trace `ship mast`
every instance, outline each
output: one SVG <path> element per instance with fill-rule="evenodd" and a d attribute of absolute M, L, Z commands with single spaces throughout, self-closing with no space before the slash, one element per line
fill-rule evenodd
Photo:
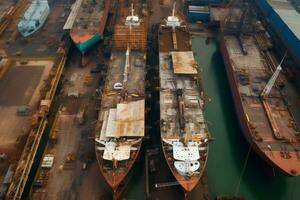
<path fill-rule="evenodd" d="M 129 36 L 126 53 L 125 52 L 126 58 L 124 68 L 123 79 L 122 88 L 122 92 L 120 93 L 124 94 L 126 94 L 126 84 L 127 84 L 128 76 L 130 70 L 130 66 L 131 48 L 131 37 L 132 27 L 134 26 L 138 26 L 140 25 L 140 21 L 138 16 L 136 15 L 134 15 L 134 11 L 133 4 L 131 4 L 131 10 L 130 15 L 126 17 L 125 24 L 127 26 L 129 26 Z M 126 95 L 125 95 L 125 99 L 126 97 Z"/>
<path fill-rule="evenodd" d="M 174 49 L 177 50 L 178 48 L 177 44 L 176 31 L 176 26 L 173 26 L 172 29 L 172 36 Z M 174 2 L 172 13 L 172 16 L 174 19 L 175 15 L 175 10 L 176 2 Z"/>
<path fill-rule="evenodd" d="M 172 36 L 174 49 L 177 50 L 178 48 L 177 44 L 176 31 L 175 33 L 176 28 L 174 27 L 172 27 Z M 174 19 L 175 15 L 175 10 L 176 2 L 174 2 L 172 13 L 172 16 Z"/>
<path fill-rule="evenodd" d="M 128 44 L 126 52 L 126 58 L 125 62 L 124 71 L 123 78 L 124 76 L 123 81 L 123 88 L 124 88 L 126 84 L 128 79 L 128 75 L 130 66 L 130 45 Z"/>

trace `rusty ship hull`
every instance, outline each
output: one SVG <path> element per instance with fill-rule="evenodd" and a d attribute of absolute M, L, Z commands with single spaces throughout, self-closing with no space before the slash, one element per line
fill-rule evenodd
<path fill-rule="evenodd" d="M 259 156 L 271 166 L 274 167 L 284 174 L 291 176 L 298 176 L 300 173 L 300 159 L 296 149 L 299 147 L 299 137 L 297 140 L 297 130 L 291 130 L 291 132 L 295 131 L 295 135 L 290 137 L 294 138 L 291 145 L 287 143 L 287 147 L 281 147 L 280 145 L 285 145 L 285 141 L 281 139 L 276 140 L 276 139 L 271 130 L 272 126 L 269 120 L 274 121 L 267 116 L 271 113 L 265 110 L 266 108 L 276 107 L 272 105 L 268 107 L 269 102 L 263 104 L 263 100 L 256 96 L 256 105 L 260 104 L 258 108 L 252 110 L 252 112 L 264 112 L 259 114 L 252 113 L 250 116 L 249 107 L 245 103 L 244 97 L 239 89 L 239 84 L 237 81 L 237 73 L 234 69 L 233 59 L 230 53 L 230 48 L 226 42 L 226 37 L 230 35 L 225 33 L 225 23 L 222 21 L 219 36 L 221 54 L 223 58 L 230 87 L 240 128 L 251 147 Z M 255 117 L 262 121 L 256 124 L 263 123 L 269 128 L 262 127 L 258 132 L 254 129 L 261 127 L 252 124 L 252 120 L 254 121 Z M 292 118 L 292 116 L 289 112 L 286 105 L 281 106 L 285 113 L 286 111 L 286 117 Z M 279 97 L 281 104 L 285 104 L 285 103 L 280 94 Z M 285 159 L 285 149 L 288 149 L 288 154 Z M 287 124 L 285 128 L 289 129 Z M 259 119 L 263 115 L 263 119 Z M 281 131 L 284 129 L 282 126 Z M 254 103 L 252 106 L 255 107 Z M 236 36 L 231 35 L 232 37 Z"/>
<path fill-rule="evenodd" d="M 104 30 L 108 16 L 111 5 L 111 0 L 97 0 L 95 4 L 91 1 L 87 2 L 86 0 L 82 0 L 81 6 L 75 21 L 74 25 L 70 31 L 70 36 L 72 40 L 81 53 L 84 54 L 96 43 L 103 39 Z"/>
<path fill-rule="evenodd" d="M 136 136 L 129 136 L 127 140 L 123 138 L 127 136 L 117 137 L 118 144 L 116 145 L 120 146 L 129 144 L 133 150 L 129 153 L 128 159 L 117 161 L 117 163 L 113 160 L 104 159 L 105 150 L 107 150 L 105 143 L 101 142 L 96 142 L 96 156 L 98 163 L 100 171 L 102 175 L 107 183 L 112 189 L 114 193 L 114 199 L 117 199 L 129 180 L 129 176 L 128 175 L 133 167 L 138 157 L 142 144 L 142 137 Z M 114 104 L 117 102 L 113 99 L 117 97 L 118 93 L 114 95 L 108 94 L 108 96 L 102 98 L 102 106 L 101 110 L 99 114 L 99 132 L 96 132 L 96 138 L 99 138 L 98 140 L 107 141 L 111 139 L 100 139 L 101 136 L 97 135 L 104 129 L 105 123 L 108 119 L 105 115 L 105 111 L 107 110 L 107 104 Z M 129 122 L 129 124 L 124 123 L 119 125 L 119 129 L 135 129 L 135 128 L 129 126 L 135 126 Z M 119 53 L 125 53 L 121 51 L 112 51 L 112 57 L 118 55 L 121 57 Z M 120 73 L 122 69 L 116 67 L 114 73 Z M 142 100 L 138 96 L 133 98 L 137 101 Z M 140 112 L 144 113 L 142 108 Z M 111 82 L 107 83 L 111 85 Z M 145 123 L 143 121 L 139 123 Z M 142 132 L 144 133 L 144 127 Z M 144 94 L 139 94 L 142 96 Z M 142 64 L 145 65 L 145 62 Z M 115 66 L 117 65 L 111 64 Z M 113 73 L 112 72 L 107 73 Z M 108 85 L 105 86 L 108 87 Z M 112 85 L 109 86 L 112 87 Z M 109 93 L 109 91 L 106 92 Z"/>
<path fill-rule="evenodd" d="M 96 156 L 100 171 L 105 180 L 114 193 L 114 199 L 118 199 L 122 193 L 126 188 L 127 183 L 130 179 L 130 173 L 135 163 L 138 158 L 142 142 L 139 142 L 134 146 L 138 149 L 129 157 L 131 157 L 129 162 L 125 164 L 126 168 L 121 168 L 116 170 L 110 171 L 111 170 L 106 170 L 105 167 L 107 164 L 108 166 L 112 163 L 105 162 L 105 161 L 102 157 L 103 151 L 96 151 L 98 152 Z M 122 165 L 122 163 L 119 164 Z"/>
<path fill-rule="evenodd" d="M 197 82 L 198 78 L 197 64 L 194 59 L 191 44 L 189 31 L 186 24 L 174 15 L 175 11 L 173 9 L 173 16 L 169 16 L 169 20 L 178 19 L 176 28 L 169 27 L 167 22 L 162 22 L 160 28 L 158 37 L 159 41 L 159 67 L 160 89 L 160 127 L 162 147 L 165 159 L 170 169 L 176 180 L 183 190 L 186 195 L 194 189 L 201 179 L 205 169 L 208 156 L 208 130 L 203 116 L 204 102 L 202 98 L 203 93 Z"/>
<path fill-rule="evenodd" d="M 118 6 L 123 12 L 117 16 L 112 39 L 113 45 L 110 60 L 108 64 L 107 75 L 104 88 L 102 92 L 101 105 L 97 123 L 95 144 L 96 154 L 100 171 L 107 183 L 112 189 L 114 193 L 113 199 L 118 199 L 128 183 L 132 169 L 138 157 L 141 148 L 143 137 L 145 133 L 145 84 L 146 52 L 147 27 L 146 17 L 139 17 L 132 5 L 132 9 L 128 9 L 123 5 Z"/>

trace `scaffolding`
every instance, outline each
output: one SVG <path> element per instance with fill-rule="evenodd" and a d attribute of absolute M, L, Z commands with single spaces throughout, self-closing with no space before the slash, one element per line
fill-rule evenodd
<path fill-rule="evenodd" d="M 135 14 L 133 4 L 131 4 L 131 8 L 128 12 L 128 9 L 122 8 L 119 9 L 120 12 L 118 21 L 114 28 L 113 43 L 113 48 L 119 49 L 126 50 L 128 46 L 129 45 L 132 50 L 144 50 L 146 49 L 147 41 L 147 29 L 148 13 L 144 13 L 143 17 L 140 20 L 137 14 Z"/>
<path fill-rule="evenodd" d="M 127 49 L 127 46 L 130 45 L 131 49 L 138 50 L 144 50 L 146 49 L 147 39 L 147 30 L 146 25 L 142 24 L 140 26 L 136 27 L 131 27 L 124 25 L 116 25 L 115 27 L 113 39 L 113 44 L 114 48 L 119 49 Z"/>

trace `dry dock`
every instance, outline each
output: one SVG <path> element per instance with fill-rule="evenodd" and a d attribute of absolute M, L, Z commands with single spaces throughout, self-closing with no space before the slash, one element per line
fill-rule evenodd
<path fill-rule="evenodd" d="M 30 123 L 31 116 L 29 115 L 29 111 L 22 116 L 16 113 L 19 107 L 23 105 L 28 106 L 30 110 L 37 107 L 40 97 L 40 92 L 43 88 L 43 82 L 49 78 L 49 75 L 54 63 L 52 60 L 47 60 L 43 61 L 31 61 L 26 64 L 20 64 L 20 62 L 15 62 L 11 64 L 5 75 L 0 82 L 0 90 L 1 94 L 0 101 L 0 110 L 1 114 L 0 119 L 0 124 L 1 128 L 0 133 L 0 138 L 1 142 L 0 147 L 1 151 L 13 152 L 16 148 L 15 144 L 21 142 L 22 142 L 22 135 L 30 130 Z"/>
<path fill-rule="evenodd" d="M 109 199 L 112 195 L 101 174 L 94 158 L 94 129 L 99 99 L 99 95 L 96 90 L 105 78 L 105 73 L 91 74 L 89 70 L 94 69 L 96 65 L 105 63 L 101 53 L 102 46 L 92 49 L 88 56 L 89 62 L 85 68 L 80 68 L 80 53 L 71 53 L 63 73 L 62 86 L 59 94 L 54 97 L 54 93 L 61 76 L 66 60 L 65 51 L 57 50 L 62 44 L 60 38 L 64 38 L 64 33 L 61 31 L 69 12 L 69 1 L 49 0 L 50 14 L 43 27 L 37 32 L 26 39 L 21 37 L 17 30 L 16 25 L 22 14 L 21 10 L 25 10 L 28 4 L 24 4 L 14 15 L 12 22 L 5 29 L 0 40 L 0 49 L 5 56 L 7 63 L 0 83 L 0 92 L 8 93 L 6 97 L 0 97 L 0 103 L 7 106 L 16 106 L 9 114 L 18 121 L 14 122 L 11 120 L 6 126 L 21 130 L 10 135 L 6 133 L 0 135 L 1 139 L 11 141 L 12 150 L 10 154 L 7 150 L 1 173 L 1 184 L 9 191 L 5 197 L 12 199 L 20 199 L 31 168 L 40 139 L 44 132 L 46 126 L 50 126 L 49 140 L 41 164 L 30 191 L 30 199 Z M 150 186 L 153 197 L 162 198 L 166 196 L 167 191 L 171 191 L 176 195 L 177 187 L 154 188 L 155 183 L 174 182 L 167 174 L 166 165 L 162 170 L 154 175 Z M 164 6 L 157 10 L 155 9 L 159 4 L 157 0 L 153 9 L 153 23 L 159 23 L 165 11 L 170 10 L 173 1 L 165 1 Z M 53 116 L 47 116 L 51 104 L 59 105 L 59 111 Z M 26 111 L 26 106 L 31 109 L 27 116 L 16 116 L 16 108 L 21 106 L 21 113 Z M 41 100 L 47 100 L 47 107 L 41 106 Z M 28 132 L 16 124 L 25 124 L 21 127 L 28 127 Z M 0 118 L 0 124 L 7 118 Z M 191 194 L 191 198 L 196 199 L 194 194 Z M 81 110 L 85 110 L 83 118 Z M 197 191 L 203 185 L 199 184 Z M 53 123 L 49 118 L 54 117 Z M 204 200 L 206 195 L 202 195 Z M 19 83 L 23 85 L 18 87 Z"/>
<path fill-rule="evenodd" d="M 18 31 L 17 25 L 24 12 L 29 5 L 29 1 L 25 0 L 20 0 L 13 5 L 0 21 L 0 50 L 2 66 L 0 73 L 0 109 L 1 114 L 0 121 L 1 128 L 0 133 L 1 144 L 0 151 L 2 161 L 0 165 L 0 186 L 1 197 L 6 196 L 7 199 L 17 199 L 21 198 L 30 171 L 42 136 L 47 123 L 47 114 L 50 108 L 66 59 L 66 55 L 67 45 L 61 39 L 63 35 L 62 27 L 68 14 L 68 1 L 49 1 L 51 12 L 46 22 L 40 31 L 27 38 L 23 38 Z M 0 8 L 7 11 L 7 6 L 1 3 Z"/>

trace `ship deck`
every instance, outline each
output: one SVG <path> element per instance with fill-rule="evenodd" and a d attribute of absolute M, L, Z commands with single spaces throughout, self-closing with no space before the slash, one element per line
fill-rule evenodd
<path fill-rule="evenodd" d="M 200 140 L 202 134 L 206 135 L 205 125 L 204 120 L 202 106 L 204 102 L 200 97 L 199 91 L 195 81 L 193 80 L 193 76 L 187 75 L 177 75 L 173 73 L 173 69 L 170 65 L 171 61 L 169 53 L 160 53 L 160 89 L 161 87 L 160 96 L 161 122 L 167 124 L 161 129 L 161 134 L 162 138 L 167 139 L 177 139 L 182 140 L 186 136 L 180 133 L 179 120 L 179 115 L 178 117 L 179 110 L 177 102 L 176 93 L 176 89 L 182 89 L 185 103 L 184 115 L 189 124 L 193 128 L 187 132 L 192 137 L 188 139 Z"/>
<path fill-rule="evenodd" d="M 107 74 L 105 87 L 103 90 L 103 95 L 101 103 L 101 111 L 102 115 L 111 108 L 115 108 L 117 104 L 120 100 L 119 95 L 114 89 L 114 83 L 122 83 L 123 81 L 124 68 L 126 57 L 125 55 L 126 51 L 124 50 L 116 50 L 112 52 L 112 53 Z M 146 57 L 145 53 L 138 51 L 133 50 L 131 53 L 131 59 L 130 57 L 131 66 L 128 75 L 128 81 L 126 87 L 127 92 L 129 101 L 133 100 L 137 100 L 144 99 L 145 93 L 145 61 Z M 101 116 L 100 119 L 103 120 L 103 116 Z"/>
<path fill-rule="evenodd" d="M 100 21 L 104 13 L 105 1 L 106 0 L 96 0 L 92 1 L 88 0 L 81 0 L 82 2 L 74 24 L 72 30 L 72 32 L 77 33 L 80 35 L 81 32 L 86 32 L 92 35 L 94 35 L 99 29 L 99 27 Z"/>
<path fill-rule="evenodd" d="M 194 62 L 195 63 L 184 62 L 189 59 L 187 55 L 191 52 L 192 54 L 191 44 L 188 38 L 190 37 L 187 30 L 179 29 L 176 30 L 176 34 L 178 49 L 174 51 L 172 39 L 172 31 L 169 29 L 163 29 L 159 34 L 159 60 L 160 96 L 161 121 L 168 123 L 166 131 L 161 130 L 161 134 L 163 138 L 173 138 L 179 139 L 183 137 L 180 133 L 179 128 L 179 120 L 178 116 L 179 110 L 177 103 L 176 94 L 176 89 L 182 89 L 185 97 L 184 100 L 187 105 L 184 111 L 185 116 L 188 121 L 192 123 L 203 117 L 202 109 L 203 101 L 200 96 L 200 92 L 194 78 L 197 74 L 197 71 L 192 70 L 186 65 L 190 64 L 194 66 L 198 66 L 192 57 L 190 62 Z M 172 57 L 171 52 L 175 51 L 184 55 L 175 61 Z M 173 69 L 178 63 L 178 66 L 185 65 L 176 75 L 175 71 L 179 69 Z M 196 105 L 192 103 L 197 102 Z"/>
<path fill-rule="evenodd" d="M 207 158 L 207 150 L 208 146 L 207 141 L 203 142 L 208 136 L 208 132 L 203 114 L 204 102 L 201 96 L 201 91 L 196 80 L 198 76 L 198 66 L 194 58 L 191 48 L 190 36 L 188 30 L 184 28 L 177 28 L 175 32 L 176 39 L 172 35 L 172 31 L 168 28 L 162 28 L 159 33 L 159 68 L 160 90 L 160 130 L 165 157 L 172 172 L 176 179 L 186 192 L 190 192 L 198 183 L 204 171 Z M 179 162 L 174 157 L 174 152 L 172 151 L 175 147 L 169 145 L 168 141 L 177 141 L 183 142 L 185 146 L 189 141 L 198 142 L 205 151 L 199 151 L 200 158 L 199 160 L 200 166 L 192 176 L 182 175 L 175 167 L 175 162 Z M 173 43 L 175 39 L 177 41 L 175 46 Z M 177 50 L 174 49 L 177 44 Z"/>
<path fill-rule="evenodd" d="M 129 152 L 124 152 L 125 155 L 130 156 L 116 162 L 112 162 L 109 158 L 103 160 L 105 150 L 98 149 L 104 145 L 96 143 L 96 154 L 102 174 L 110 186 L 115 190 L 126 177 L 137 158 L 140 149 L 141 139 L 144 135 L 144 116 L 145 80 L 145 72 L 146 56 L 145 52 L 134 50 L 130 51 L 130 57 L 128 70 L 127 83 L 123 82 L 125 70 L 126 56 L 126 50 L 116 50 L 115 48 L 112 52 L 106 76 L 105 85 L 102 91 L 101 107 L 98 119 L 98 123 L 97 127 L 98 133 L 96 131 L 96 140 L 100 140 L 104 142 L 113 141 L 120 147 L 129 145 Z M 117 119 L 117 116 L 114 122 L 111 119 L 111 111 L 116 109 L 116 115 L 127 120 Z M 119 102 L 123 102 L 124 109 L 121 116 L 118 114 Z M 122 83 L 123 90 L 122 91 L 114 89 L 115 83 Z M 141 110 L 138 111 L 134 108 L 130 108 L 130 103 L 137 103 Z M 112 166 L 117 163 L 117 167 Z M 132 147 L 136 150 L 131 150 Z"/>
<path fill-rule="evenodd" d="M 243 36 L 242 42 L 248 53 L 247 55 L 243 55 L 238 41 L 236 37 L 229 35 L 225 36 L 225 41 L 234 72 L 235 81 L 236 81 L 242 104 L 244 113 L 251 131 L 250 136 L 259 148 L 267 157 L 278 165 L 290 172 L 294 170 L 299 173 L 300 169 L 300 155 L 297 155 L 296 149 L 300 149 L 299 136 L 299 130 L 288 103 L 281 92 L 284 90 L 280 90 L 278 84 L 273 87 L 270 94 L 266 97 L 263 100 L 260 95 L 272 74 L 271 69 L 268 68 L 267 62 L 262 55 L 259 48 L 256 44 L 254 37 L 248 36 Z M 279 78 L 280 83 L 285 81 L 282 74 Z M 290 87 L 287 83 L 284 87 Z"/>

